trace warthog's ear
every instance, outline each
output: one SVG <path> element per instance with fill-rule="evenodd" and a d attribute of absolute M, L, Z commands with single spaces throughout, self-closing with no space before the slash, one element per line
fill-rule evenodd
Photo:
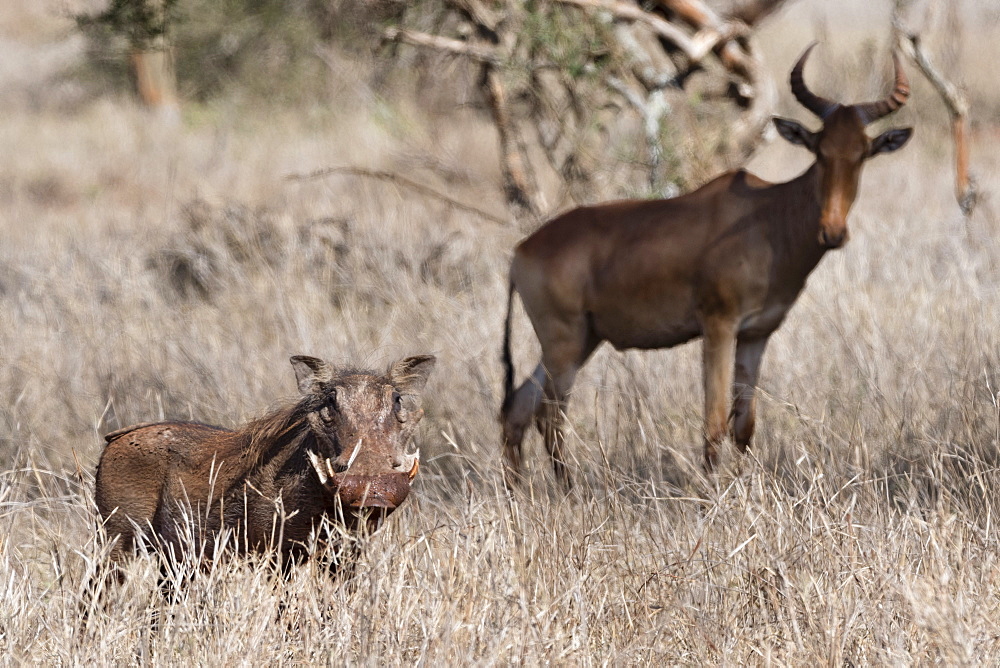
<path fill-rule="evenodd" d="M 322 384 L 327 383 L 333 379 L 333 369 L 327 362 L 314 357 L 297 355 L 291 357 L 290 361 L 295 372 L 299 390 L 304 394 L 312 393 L 320 391 Z"/>
<path fill-rule="evenodd" d="M 400 394 L 418 394 L 424 387 L 428 378 L 436 363 L 436 357 L 431 355 L 420 355 L 406 358 L 395 363 L 390 368 L 388 374 L 392 384 Z"/>

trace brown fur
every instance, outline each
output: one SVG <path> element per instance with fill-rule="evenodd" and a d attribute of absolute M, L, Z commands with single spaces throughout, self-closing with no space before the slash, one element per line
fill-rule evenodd
<path fill-rule="evenodd" d="M 800 79 L 808 50 L 793 68 L 791 86 L 799 101 L 822 117 L 824 126 L 813 133 L 792 120 L 774 119 L 782 136 L 813 151 L 817 160 L 805 173 L 786 183 L 768 183 L 742 170 L 721 175 L 692 193 L 666 200 L 612 202 L 575 209 L 550 221 L 516 247 L 510 270 L 510 292 L 519 294 L 542 348 L 542 359 L 532 375 L 515 391 L 510 350 L 510 303 L 504 336 L 505 394 L 501 415 L 508 482 L 516 482 L 520 475 L 522 439 L 533 418 L 542 433 L 557 476 L 568 485 L 560 423 L 576 373 L 604 340 L 619 348 L 668 348 L 701 336 L 704 343 L 705 431 L 705 468 L 710 469 L 716 464 L 718 444 L 729 434 L 742 451 L 749 445 L 754 429 L 754 391 L 767 339 L 780 325 L 824 253 L 847 242 L 847 214 L 856 196 L 863 163 L 875 154 L 897 150 L 910 137 L 910 129 L 890 130 L 875 138 L 867 137 L 864 124 L 901 106 L 909 92 L 904 72 L 895 58 L 896 82 L 891 104 L 840 105 L 811 94 Z"/>
<path fill-rule="evenodd" d="M 336 372 L 320 359 L 296 356 L 292 358 L 303 397 L 235 430 L 191 422 L 144 423 L 110 433 L 96 473 L 95 497 L 109 537 L 118 539 L 112 555 L 118 561 L 136 549 L 140 533 L 146 542 L 166 552 L 184 547 L 185 515 L 211 555 L 211 537 L 223 527 L 235 530 L 237 551 L 263 551 L 274 546 L 285 561 L 304 555 L 307 542 L 325 518 L 357 530 L 359 517 L 366 516 L 373 529 L 406 498 L 415 467 L 407 450 L 421 414 L 419 395 L 434 364 L 434 356 L 411 357 L 392 365 L 386 375 L 354 370 Z M 311 451 L 325 464 L 329 460 L 331 474 L 323 481 L 309 457 Z"/>

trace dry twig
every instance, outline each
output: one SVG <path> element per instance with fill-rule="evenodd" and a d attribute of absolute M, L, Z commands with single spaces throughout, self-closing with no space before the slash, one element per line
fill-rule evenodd
<path fill-rule="evenodd" d="M 614 0 L 557 0 L 558 2 L 587 9 L 607 11 L 617 18 L 646 24 L 652 28 L 657 35 L 667 40 L 683 51 L 691 63 L 698 63 L 708 55 L 718 44 L 747 34 L 748 27 L 740 22 L 724 23 L 718 28 L 706 28 L 692 37 L 673 24 L 656 15 L 645 11 L 640 6 Z"/>
<path fill-rule="evenodd" d="M 392 182 L 443 202 L 457 209 L 475 214 L 486 220 L 506 226 L 507 221 L 476 207 L 458 201 L 430 187 L 393 172 L 346 166 L 325 168 L 302 174 L 294 174 L 286 175 L 285 179 L 291 181 L 299 181 L 312 180 L 334 174 L 342 174 L 363 177 Z"/>
<path fill-rule="evenodd" d="M 495 64 L 500 62 L 500 54 L 495 49 L 464 41 L 421 32 L 390 27 L 383 32 L 383 42 L 401 42 L 415 46 L 431 48 L 458 56 L 464 56 L 480 62 Z"/>

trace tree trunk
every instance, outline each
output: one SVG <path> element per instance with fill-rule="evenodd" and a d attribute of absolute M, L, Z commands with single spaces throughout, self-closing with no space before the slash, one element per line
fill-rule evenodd
<path fill-rule="evenodd" d="M 138 96 L 145 105 L 153 109 L 177 110 L 178 106 L 176 87 L 176 79 L 173 64 L 173 56 L 171 48 L 167 46 L 144 48 L 134 46 L 129 53 L 130 70 Z"/>

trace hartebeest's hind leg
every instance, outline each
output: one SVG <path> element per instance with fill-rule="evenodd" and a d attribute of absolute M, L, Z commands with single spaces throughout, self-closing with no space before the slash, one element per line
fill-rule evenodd
<path fill-rule="evenodd" d="M 538 414 L 538 426 L 543 435 L 546 449 L 550 456 L 555 475 L 567 491 L 571 488 L 572 482 L 567 469 L 564 449 L 565 437 L 562 426 L 570 391 L 579 371 L 601 341 L 593 332 L 585 315 L 568 322 L 549 322 L 544 338 L 540 333 L 543 353 L 542 362 L 546 372 L 545 396 Z"/>
<path fill-rule="evenodd" d="M 505 482 L 509 487 L 520 482 L 522 474 L 522 445 L 525 431 L 533 418 L 544 441 L 546 449 L 550 456 L 555 474 L 562 484 L 569 488 L 571 484 L 565 465 L 562 425 L 563 415 L 566 409 L 569 391 L 579 367 L 551 375 L 547 373 L 544 363 L 540 363 L 532 375 L 521 384 L 502 410 L 503 434 L 504 438 Z"/>
<path fill-rule="evenodd" d="M 501 412 L 503 427 L 505 463 L 505 481 L 509 488 L 520 481 L 522 443 L 525 430 L 533 415 L 553 464 L 554 474 L 567 489 L 572 485 L 566 466 L 562 421 L 571 388 L 578 372 L 601 341 L 592 332 L 586 317 L 581 315 L 568 321 L 545 321 L 535 327 L 542 345 L 542 360 L 532 375 L 506 399 Z M 530 308 L 526 308 L 530 317 L 534 314 Z"/>
<path fill-rule="evenodd" d="M 760 365 L 768 340 L 767 336 L 753 339 L 738 339 L 735 354 L 735 375 L 733 387 L 733 398 L 731 434 L 734 442 L 741 452 L 746 452 L 754 433 L 756 405 L 756 386 L 758 381 Z"/>
<path fill-rule="evenodd" d="M 728 433 L 729 401 L 733 378 L 736 343 L 736 324 L 732 319 L 716 317 L 703 321 L 703 375 L 705 408 L 704 415 L 704 466 L 706 471 L 711 472 L 718 463 L 718 448 Z"/>
<path fill-rule="evenodd" d="M 504 446 L 504 477 L 508 488 L 521 480 L 522 445 L 525 431 L 541 408 L 543 393 L 546 381 L 546 373 L 543 365 L 539 363 L 532 375 L 524 381 L 502 406 L 501 417 Z"/>

